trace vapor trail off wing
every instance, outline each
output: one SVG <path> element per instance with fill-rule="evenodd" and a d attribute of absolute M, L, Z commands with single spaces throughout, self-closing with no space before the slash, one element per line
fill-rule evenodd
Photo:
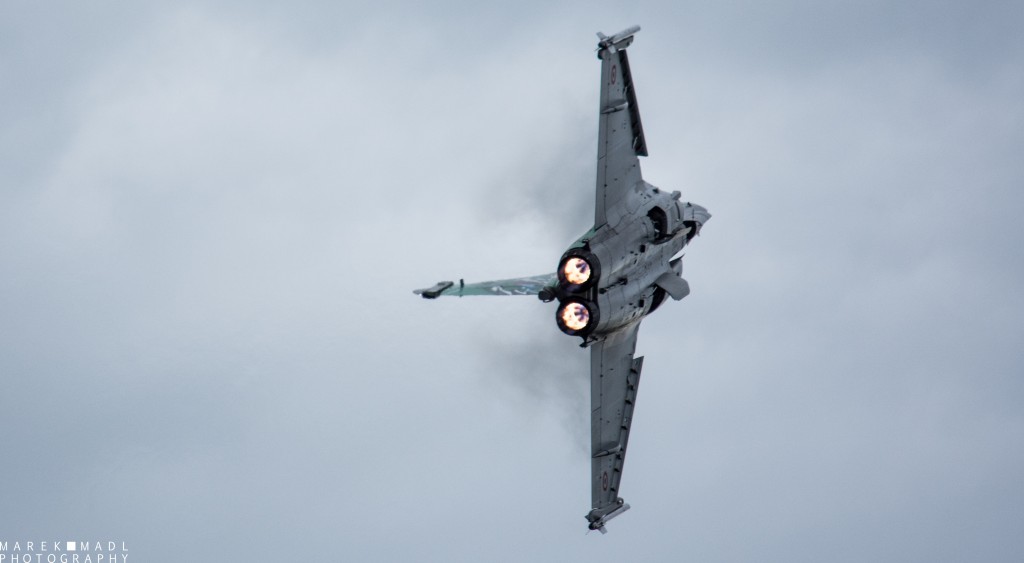
<path fill-rule="evenodd" d="M 457 282 L 445 281 L 439 282 L 430 288 L 414 290 L 414 293 L 429 299 L 433 299 L 443 295 L 455 296 L 486 295 L 538 295 L 545 287 L 554 286 L 557 282 L 556 274 L 548 274 L 535 276 L 466 284 L 461 280 Z"/>
<path fill-rule="evenodd" d="M 594 344 L 591 349 L 592 469 L 592 509 L 587 516 L 591 528 L 603 531 L 604 523 L 630 508 L 618 495 L 643 358 L 634 358 L 639 321 L 612 333 L 605 339 Z"/>
<path fill-rule="evenodd" d="M 647 149 L 626 51 L 639 27 L 633 27 L 608 38 L 599 34 L 598 54 L 602 61 L 596 194 L 595 229 L 608 222 L 607 211 L 611 209 L 642 180 L 638 156 L 647 156 Z"/>

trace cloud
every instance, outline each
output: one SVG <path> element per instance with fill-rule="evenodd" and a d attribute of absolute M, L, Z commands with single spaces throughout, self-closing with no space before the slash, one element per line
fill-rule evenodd
<path fill-rule="evenodd" d="M 1021 423 L 1018 344 L 1024 333 L 1014 214 L 1020 207 L 1022 91 L 1017 17 L 995 4 L 965 12 L 957 6 L 706 7 L 652 3 L 600 9 L 442 6 L 436 10 L 305 3 L 303 9 L 194 2 L 174 8 L 3 12 L 5 76 L 0 135 L 0 311 L 1 422 L 3 525 L 10 541 L 69 534 L 124 539 L 149 561 L 178 559 L 169 541 L 202 558 L 322 557 L 325 552 L 357 559 L 831 559 L 1014 559 L 1019 505 Z M 587 501 L 587 353 L 555 329 L 550 306 L 529 298 L 422 301 L 410 293 L 439 279 L 492 279 L 549 272 L 566 245 L 590 225 L 596 72 L 590 33 L 643 24 L 631 56 L 652 157 L 643 161 L 645 179 L 708 207 L 715 216 L 684 259 L 693 294 L 644 321 L 637 352 L 647 357 L 623 490 L 633 508 L 602 538 L 583 536 Z"/>

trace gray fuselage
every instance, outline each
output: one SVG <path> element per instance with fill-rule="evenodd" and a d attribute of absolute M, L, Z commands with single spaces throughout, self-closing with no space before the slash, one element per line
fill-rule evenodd
<path fill-rule="evenodd" d="M 559 289 L 560 301 L 582 301 L 589 310 L 592 326 L 575 334 L 583 337 L 585 345 L 600 339 L 603 335 L 640 320 L 659 306 L 669 292 L 679 300 L 689 289 L 680 277 L 682 269 L 681 259 L 675 257 L 697 233 L 710 214 L 701 206 L 679 200 L 679 192 L 667 193 L 642 180 L 619 204 L 607 210 L 608 222 L 596 230 L 588 232 L 563 254 L 562 263 L 570 256 L 585 256 L 598 279 L 591 287 L 575 291 L 563 283 Z M 673 279 L 684 288 L 681 292 L 666 291 L 665 281 Z"/>

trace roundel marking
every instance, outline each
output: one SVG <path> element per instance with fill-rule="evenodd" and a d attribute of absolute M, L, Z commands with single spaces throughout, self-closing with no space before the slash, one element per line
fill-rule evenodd
<path fill-rule="evenodd" d="M 603 471 L 601 479 L 602 489 L 603 491 L 607 491 L 609 486 L 609 477 L 607 471 Z"/>

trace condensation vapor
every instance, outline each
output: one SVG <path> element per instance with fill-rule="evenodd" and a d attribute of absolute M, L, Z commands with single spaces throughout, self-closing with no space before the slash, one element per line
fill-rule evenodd
<path fill-rule="evenodd" d="M 531 330 L 508 326 L 501 333 L 487 332 L 481 337 L 477 361 L 486 368 L 477 371 L 487 378 L 486 384 L 514 390 L 510 398 L 525 416 L 534 417 L 544 414 L 558 419 L 572 444 L 584 452 L 589 451 L 589 409 L 590 351 L 579 348 L 580 339 L 562 334 L 554 326 L 554 303 L 542 304 L 538 302 L 523 302 L 523 306 L 531 309 L 527 322 L 531 325 Z"/>
<path fill-rule="evenodd" d="M 593 226 L 596 143 L 596 120 L 587 115 L 568 114 L 561 122 L 548 122 L 544 140 L 520 147 L 511 147 L 508 168 L 495 172 L 493 184 L 477 204 L 483 209 L 492 209 L 500 200 L 499 212 L 482 214 L 490 221 L 481 229 L 504 227 L 537 229 L 524 239 L 545 241 L 538 251 L 550 254 L 545 257 L 553 272 L 564 249 Z M 488 368 L 479 371 L 496 383 L 516 390 L 526 413 L 540 411 L 558 418 L 572 443 L 583 452 L 589 451 L 589 406 L 590 352 L 578 347 L 579 339 L 565 335 L 556 328 L 554 303 L 542 304 L 528 298 L 522 305 L 530 328 L 505 327 L 500 334 L 489 332 L 481 336 L 479 361 Z M 521 242 L 509 239 L 508 245 Z"/>
<path fill-rule="evenodd" d="M 594 214 L 594 186 L 596 175 L 596 117 L 590 127 L 585 126 L 591 120 L 582 116 L 567 116 L 562 123 L 548 123 L 547 141 L 543 142 L 532 141 L 522 147 L 509 147 L 510 156 L 507 169 L 496 171 L 492 184 L 483 192 L 479 205 L 490 210 L 500 201 L 500 211 L 485 215 L 492 229 L 495 223 L 518 226 L 528 225 L 532 228 L 542 230 L 545 239 L 550 239 L 555 247 L 567 246 L 592 226 Z M 552 256 L 551 261 L 553 269 L 559 256 Z"/>

